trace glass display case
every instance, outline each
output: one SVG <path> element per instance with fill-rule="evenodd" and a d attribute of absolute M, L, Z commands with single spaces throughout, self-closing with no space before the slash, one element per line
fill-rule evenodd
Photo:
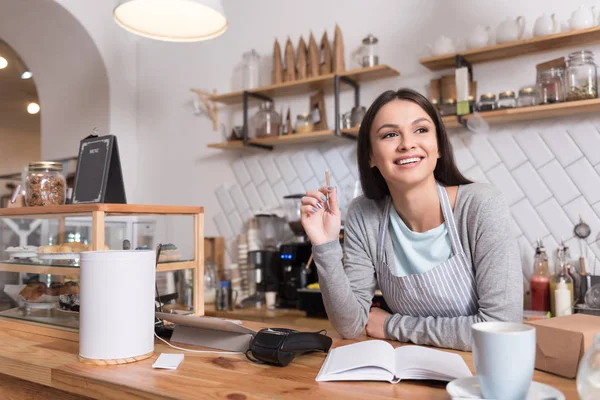
<path fill-rule="evenodd" d="M 159 244 L 163 244 L 157 268 L 157 285 L 160 299 L 165 307 L 204 316 L 204 260 L 203 253 L 204 233 L 203 207 L 156 206 L 115 204 L 90 204 L 0 209 L 0 323 L 16 324 L 77 331 L 79 324 L 79 262 L 81 251 L 155 249 Z M 119 299 L 106 299 L 111 302 Z"/>

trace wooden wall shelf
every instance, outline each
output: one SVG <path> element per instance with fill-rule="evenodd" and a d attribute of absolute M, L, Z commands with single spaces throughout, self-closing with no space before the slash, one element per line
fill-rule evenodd
<path fill-rule="evenodd" d="M 308 133 L 287 135 L 270 138 L 262 138 L 249 140 L 250 143 L 274 146 L 308 143 L 313 143 L 323 141 L 332 140 L 339 137 L 334 134 L 334 130 L 322 130 Z M 258 148 L 250 146 L 244 146 L 241 140 L 236 141 L 216 143 L 207 145 L 207 147 L 217 149 L 246 150 L 259 150 Z M 341 133 L 357 137 L 358 135 L 358 128 L 341 129 Z"/>
<path fill-rule="evenodd" d="M 503 109 L 479 113 L 489 125 L 520 121 L 533 120 L 574 115 L 588 113 L 596 113 L 600 112 L 600 99 L 586 100 L 549 104 L 527 107 Z M 457 120 L 457 116 L 447 116 L 442 118 L 447 129 L 457 128 L 462 126 Z M 470 114 L 463 117 L 467 120 L 473 116 Z"/>
<path fill-rule="evenodd" d="M 255 89 L 249 90 L 250 93 L 258 94 L 272 98 L 278 96 L 305 94 L 309 92 L 333 87 L 335 73 L 310 78 L 266 86 Z M 351 79 L 359 83 L 401 75 L 398 71 L 386 65 L 380 65 L 373 67 L 357 69 L 336 74 Z M 224 94 L 211 96 L 209 100 L 228 105 L 241 104 L 243 101 L 243 91 L 239 91 Z"/>
<path fill-rule="evenodd" d="M 582 46 L 592 43 L 600 42 L 600 26 L 590 28 L 528 39 L 515 41 L 506 43 L 467 50 L 460 53 L 469 63 L 474 64 L 514 57 L 545 51 L 558 49 L 567 47 Z M 457 54 L 448 54 L 420 59 L 420 63 L 432 71 L 455 68 L 456 64 L 455 58 Z"/>

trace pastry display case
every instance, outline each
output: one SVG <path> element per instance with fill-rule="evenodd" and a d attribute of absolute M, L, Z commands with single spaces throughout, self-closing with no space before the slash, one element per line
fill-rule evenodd
<path fill-rule="evenodd" d="M 161 252 L 157 267 L 157 284 L 160 302 L 197 315 L 204 315 L 204 233 L 204 212 L 202 207 L 157 206 L 116 204 L 90 204 L 12 208 L 0 209 L 0 323 L 27 329 L 57 330 L 77 334 L 79 323 L 79 261 L 81 252 L 98 250 L 155 249 L 161 243 Z M 120 300 L 107 298 L 107 302 L 115 303 Z"/>

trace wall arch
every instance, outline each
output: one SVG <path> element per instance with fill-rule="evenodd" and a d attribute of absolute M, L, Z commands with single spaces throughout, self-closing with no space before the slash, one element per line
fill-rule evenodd
<path fill-rule="evenodd" d="M 55 1 L 23 0 L 16 1 L 0 0 L 0 36 L 18 52 L 34 74 L 41 106 L 41 138 L 42 158 L 53 159 L 77 155 L 79 141 L 92 132 L 95 126 L 101 134 L 109 132 L 110 118 L 109 81 L 107 71 L 99 50 L 87 31 L 75 17 L 61 5 Z"/>

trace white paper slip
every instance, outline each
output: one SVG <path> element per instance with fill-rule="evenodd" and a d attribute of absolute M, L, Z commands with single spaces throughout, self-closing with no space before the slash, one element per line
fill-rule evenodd
<path fill-rule="evenodd" d="M 172 369 L 176 369 L 183 360 L 184 358 L 184 354 L 170 354 L 162 353 L 152 366 L 153 368 Z"/>

